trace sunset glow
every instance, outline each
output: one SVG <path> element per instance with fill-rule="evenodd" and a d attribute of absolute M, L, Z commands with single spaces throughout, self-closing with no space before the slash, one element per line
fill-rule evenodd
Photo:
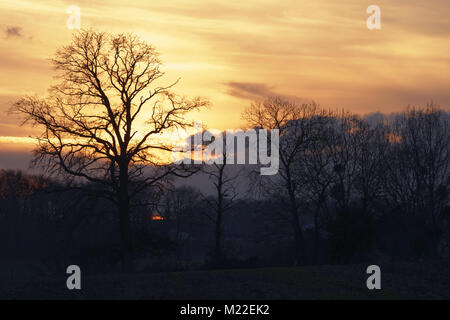
<path fill-rule="evenodd" d="M 192 120 L 202 120 L 208 128 L 227 129 L 244 127 L 240 113 L 251 101 L 268 95 L 279 94 L 297 97 L 305 101 L 313 100 L 326 107 L 343 108 L 360 113 L 399 111 L 409 104 L 422 105 L 433 100 L 444 108 L 449 108 L 450 42 L 450 2 L 440 0 L 431 0 L 426 3 L 418 0 L 378 1 L 382 16 L 382 30 L 368 30 L 366 26 L 366 8 L 373 2 L 354 0 L 343 3 L 330 0 L 304 1 L 293 0 L 275 1 L 197 1 L 189 0 L 141 2 L 136 0 L 124 1 L 49 1 L 3 0 L 0 4 L 1 29 L 0 42 L 0 71 L 9 76 L 0 78 L 0 149 L 5 150 L 14 149 L 31 150 L 29 136 L 34 136 L 37 129 L 16 126 L 21 121 L 6 112 L 17 98 L 25 94 L 44 94 L 54 82 L 50 59 L 57 48 L 69 43 L 73 32 L 66 27 L 68 16 L 66 10 L 69 5 L 78 5 L 81 10 L 81 27 L 111 32 L 132 32 L 156 47 L 164 64 L 165 82 L 170 83 L 181 77 L 175 91 L 183 95 L 207 97 L 213 105 L 209 109 L 192 115 Z"/>

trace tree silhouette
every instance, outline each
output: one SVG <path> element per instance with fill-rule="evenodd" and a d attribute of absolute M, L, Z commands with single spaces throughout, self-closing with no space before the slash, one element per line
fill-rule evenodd
<path fill-rule="evenodd" d="M 387 155 L 385 187 L 387 191 L 388 197 L 392 204 L 401 207 L 411 217 L 419 217 L 421 226 L 427 230 L 429 240 L 432 242 L 432 254 L 435 258 L 440 256 L 438 249 L 442 234 L 441 226 L 443 221 L 444 208 L 448 205 L 450 178 L 450 115 L 432 103 L 423 108 L 410 107 L 404 112 L 396 116 L 391 126 L 391 131 L 393 142 L 389 147 Z"/>
<path fill-rule="evenodd" d="M 169 165 L 163 161 L 163 153 L 173 149 L 171 141 L 161 139 L 161 135 L 189 125 L 183 116 L 208 104 L 201 98 L 189 99 L 175 95 L 171 90 L 176 83 L 165 86 L 157 85 L 158 81 L 164 74 L 160 69 L 161 62 L 154 47 L 129 34 L 114 35 L 84 29 L 74 35 L 72 43 L 59 49 L 52 61 L 58 73 L 59 83 L 50 88 L 48 97 L 27 96 L 15 103 L 15 110 L 25 115 L 25 121 L 45 128 L 37 140 L 39 145 L 35 150 L 35 163 L 44 166 L 49 174 L 61 174 L 72 182 L 88 182 L 97 184 L 97 193 L 113 202 L 118 207 L 121 235 L 122 267 L 125 272 L 132 269 L 132 243 L 130 225 L 130 210 L 134 204 L 133 200 L 142 192 L 152 186 L 161 186 L 165 179 L 172 175 L 186 176 L 192 174 L 192 168 Z"/>
<path fill-rule="evenodd" d="M 268 130 L 275 129 L 279 130 L 280 139 L 279 148 L 280 167 L 277 175 L 260 177 L 262 186 L 269 195 L 277 197 L 281 196 L 283 202 L 287 204 L 294 236 L 294 246 L 296 254 L 295 260 L 304 260 L 304 243 L 302 228 L 302 222 L 299 215 L 299 207 L 298 194 L 303 186 L 304 180 L 301 174 L 301 169 L 304 163 L 304 156 L 305 152 L 312 143 L 319 138 L 318 133 L 322 123 L 322 116 L 324 111 L 319 108 L 315 103 L 308 104 L 298 103 L 297 101 L 281 97 L 268 97 L 264 102 L 255 102 L 243 112 L 242 118 L 247 121 L 249 126 Z"/>
<path fill-rule="evenodd" d="M 206 196 L 201 194 L 212 214 L 206 212 L 202 213 L 214 224 L 215 230 L 215 244 L 212 256 L 212 260 L 213 264 L 219 265 L 224 262 L 225 257 L 224 250 L 223 236 L 224 230 L 224 216 L 235 204 L 238 194 L 237 186 L 239 176 L 243 173 L 243 168 L 231 171 L 232 164 L 236 162 L 236 153 L 234 149 L 234 143 L 227 144 L 227 134 L 231 135 L 231 139 L 235 139 L 232 133 L 222 132 L 220 136 L 214 138 L 214 140 L 221 139 L 222 152 L 214 153 L 215 161 L 211 161 L 212 159 L 204 159 L 207 161 L 202 168 L 202 171 L 207 174 L 214 187 L 215 196 Z"/>

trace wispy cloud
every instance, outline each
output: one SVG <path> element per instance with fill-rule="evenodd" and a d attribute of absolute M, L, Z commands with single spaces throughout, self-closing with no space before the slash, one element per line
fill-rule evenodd
<path fill-rule="evenodd" d="M 270 96 L 277 95 L 273 90 L 273 88 L 263 83 L 239 82 L 229 82 L 225 84 L 227 87 L 227 93 L 232 96 L 239 98 L 250 99 L 255 99 L 262 98 Z"/>
<path fill-rule="evenodd" d="M 17 26 L 9 26 L 11 27 L 6 27 L 5 32 L 6 37 L 9 38 L 19 38 L 23 37 L 23 32 L 21 27 Z"/>

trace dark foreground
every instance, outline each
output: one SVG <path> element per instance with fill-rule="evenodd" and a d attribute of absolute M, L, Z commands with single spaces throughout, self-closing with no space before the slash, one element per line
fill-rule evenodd
<path fill-rule="evenodd" d="M 440 262 L 423 262 L 421 263 L 401 263 L 380 265 L 382 290 L 368 290 L 366 286 L 366 265 L 313 266 L 290 268 L 276 268 L 254 269 L 152 273 L 128 275 L 110 275 L 82 276 L 82 290 L 69 291 L 66 287 L 66 277 L 43 277 L 31 279 L 12 279 L 0 274 L 0 299 L 7 299 L 450 299 L 450 265 Z"/>

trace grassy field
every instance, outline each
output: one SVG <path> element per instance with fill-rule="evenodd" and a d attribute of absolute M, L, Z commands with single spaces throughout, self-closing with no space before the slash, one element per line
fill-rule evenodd
<path fill-rule="evenodd" d="M 272 268 L 229 270 L 152 273 L 128 275 L 99 275 L 82 277 L 82 291 L 70 291 L 66 289 L 66 278 L 44 277 L 24 280 L 1 279 L 0 298 L 5 299 L 173 299 L 371 299 L 450 299 L 450 269 L 448 264 L 425 262 L 423 263 L 402 263 L 381 265 L 382 277 L 382 290 L 370 290 L 366 289 L 366 265 L 313 266 L 289 268 Z"/>

